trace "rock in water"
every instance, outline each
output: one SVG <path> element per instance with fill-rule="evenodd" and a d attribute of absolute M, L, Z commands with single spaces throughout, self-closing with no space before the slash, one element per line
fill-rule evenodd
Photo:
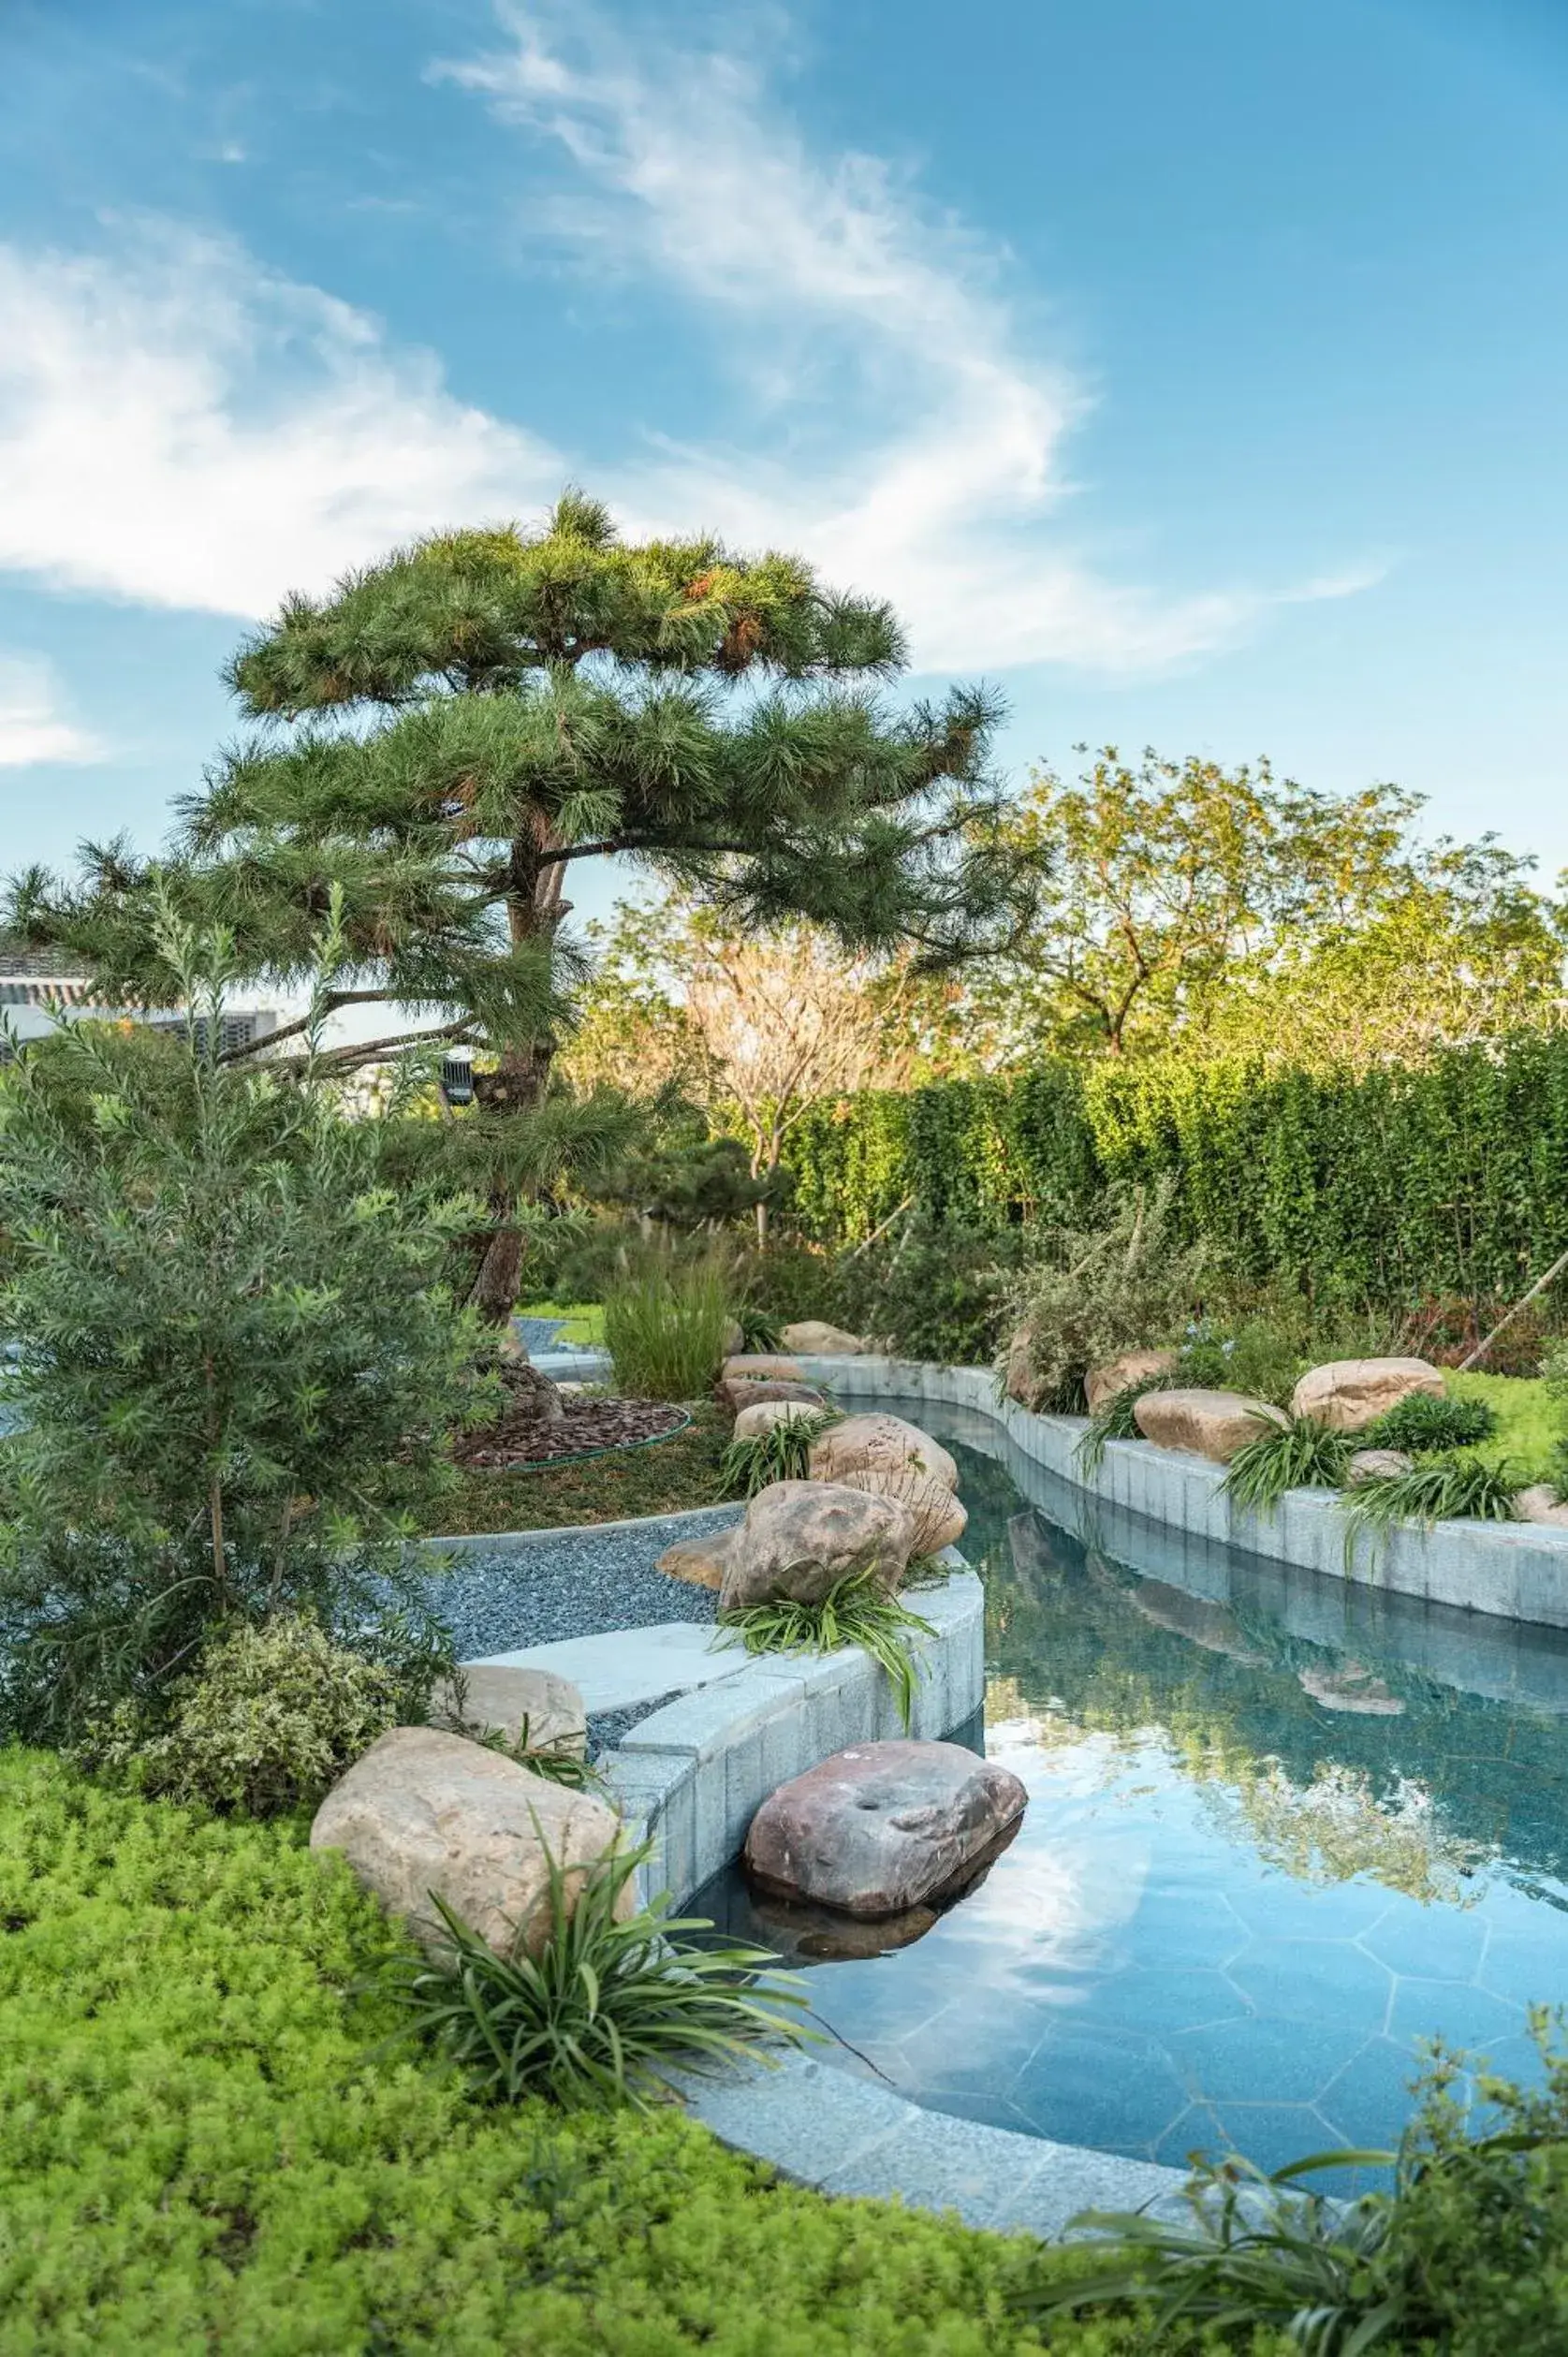
<path fill-rule="evenodd" d="M 763 1890 L 806 1899 L 866 1920 L 899 1915 L 960 1888 L 1016 1830 L 1027 1802 L 1026 1788 L 1011 1772 L 953 1743 L 896 1740 L 850 1747 L 773 1793 L 754 1817 L 745 1846 L 745 1867 Z"/>
<path fill-rule="evenodd" d="M 933 1555 L 960 1542 L 967 1527 L 968 1515 L 964 1506 L 944 1482 L 912 1466 L 895 1471 L 861 1468 L 841 1475 L 841 1485 L 891 1500 L 904 1508 L 912 1521 L 911 1558 Z"/>
<path fill-rule="evenodd" d="M 1438 1398 L 1446 1396 L 1440 1369 L 1419 1357 L 1385 1357 L 1332 1362 L 1310 1370 L 1297 1382 L 1292 1398 L 1292 1412 L 1298 1416 L 1310 1416 L 1330 1429 L 1344 1432 L 1361 1432 L 1404 1398 L 1419 1392 Z"/>
<path fill-rule="evenodd" d="M 1242 1448 L 1259 1438 L 1271 1426 L 1282 1428 L 1286 1421 L 1281 1411 L 1261 1400 L 1221 1389 L 1193 1388 L 1150 1392 L 1140 1397 L 1134 1408 L 1135 1419 L 1147 1439 L 1161 1446 L 1193 1453 L 1218 1463 L 1228 1463 Z"/>
<path fill-rule="evenodd" d="M 872 1413 L 847 1417 L 830 1427 L 813 1444 L 811 1454 L 812 1478 L 817 1481 L 836 1483 L 850 1471 L 901 1472 L 910 1468 L 932 1476 L 950 1490 L 958 1489 L 958 1467 L 949 1453 L 920 1428 L 888 1413 Z"/>
<path fill-rule="evenodd" d="M 331 1789 L 315 1815 L 309 1846 L 342 1851 L 359 1881 L 427 1941 L 440 1937 L 440 1923 L 430 1902 L 432 1892 L 500 1955 L 520 1947 L 537 1956 L 549 1938 L 551 1925 L 550 1861 L 564 1868 L 568 1912 L 575 1904 L 587 1870 L 609 1851 L 621 1833 L 620 1820 L 604 1802 L 533 1774 L 512 1760 L 459 1735 L 430 1727 L 403 1727 L 384 1734 Z M 635 1896 L 629 1883 L 620 1901 L 624 1913 L 635 1911 Z"/>
<path fill-rule="evenodd" d="M 851 1355 L 863 1354 L 867 1346 L 862 1340 L 828 1323 L 818 1321 L 802 1321 L 784 1325 L 781 1338 L 786 1351 L 812 1355 Z"/>
<path fill-rule="evenodd" d="M 1355 1715 L 1378 1716 L 1402 1715 L 1406 1705 L 1359 1662 L 1347 1662 L 1338 1670 L 1307 1666 L 1297 1672 L 1298 1682 L 1307 1694 L 1329 1710 Z"/>
<path fill-rule="evenodd" d="M 509 1748 L 559 1751 L 580 1757 L 586 1752 L 586 1717 L 581 1693 L 569 1680 L 545 1669 L 479 1662 L 461 1665 L 457 1679 L 440 1682 L 432 1697 L 432 1721 L 458 1733 L 500 1732 Z"/>
<path fill-rule="evenodd" d="M 1180 1353 L 1170 1349 L 1143 1349 L 1128 1351 L 1089 1370 L 1083 1384 L 1090 1415 L 1096 1414 L 1100 1407 L 1138 1383 L 1149 1383 L 1174 1373 L 1180 1363 Z"/>
<path fill-rule="evenodd" d="M 857 1489 L 813 1481 L 787 1481 L 770 1485 L 753 1497 L 725 1553 L 720 1601 L 721 1612 L 784 1598 L 807 1604 L 818 1602 L 843 1579 L 868 1571 L 890 1592 L 898 1588 L 909 1562 L 912 1539 L 910 1517 L 900 1505 Z"/>

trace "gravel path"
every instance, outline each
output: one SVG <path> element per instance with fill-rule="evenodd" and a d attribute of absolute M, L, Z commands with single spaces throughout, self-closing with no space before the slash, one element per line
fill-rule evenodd
<path fill-rule="evenodd" d="M 615 1630 L 671 1621 L 706 1622 L 714 1618 L 715 1594 L 654 1571 L 654 1559 L 676 1540 L 739 1520 L 743 1510 L 739 1504 L 722 1523 L 716 1515 L 667 1515 L 643 1528 L 565 1530 L 522 1551 L 474 1548 L 458 1555 L 429 1581 L 430 1603 L 453 1631 L 460 1660 Z"/>

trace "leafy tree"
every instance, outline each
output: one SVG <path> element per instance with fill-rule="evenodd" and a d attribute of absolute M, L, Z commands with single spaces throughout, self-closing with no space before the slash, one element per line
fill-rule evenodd
<path fill-rule="evenodd" d="M 1560 914 L 1527 881 L 1532 865 L 1494 843 L 1419 845 L 1411 834 L 1423 799 L 1388 784 L 1337 797 L 1276 780 L 1268 763 L 1230 770 L 1193 755 L 1179 763 L 1148 751 L 1135 767 L 1106 746 L 1074 784 L 1042 769 L 1012 824 L 1013 841 L 1046 877 L 1038 928 L 1017 954 L 980 976 L 973 1013 L 990 1036 L 994 1060 L 1051 1047 L 1124 1054 L 1174 1045 L 1254 1044 L 1274 1036 L 1290 1054 L 1300 1046 L 1299 1014 L 1316 1004 L 1316 1034 L 1343 1041 L 1346 1012 L 1370 1049 L 1382 999 L 1399 998 L 1399 1018 L 1375 1032 L 1380 1052 L 1400 1054 L 1482 1023 L 1504 1025 L 1529 1008 L 1561 966 Z"/>
<path fill-rule="evenodd" d="M 455 1310 L 439 1279 L 451 1236 L 476 1221 L 476 1206 L 386 1185 L 377 1122 L 345 1120 L 308 1068 L 298 1079 L 225 1065 L 217 1050 L 229 952 L 165 922 L 161 948 L 191 1014 L 184 1039 L 158 1045 L 87 1022 L 19 1050 L 0 1083 L 0 1222 L 12 1239 L 0 1318 L 19 1354 L 7 1390 L 22 1425 L 0 1444 L 0 1726 L 58 1740 L 118 1704 L 151 1713 L 217 1629 L 286 1610 L 314 1612 L 354 1642 L 406 1643 L 419 1592 L 403 1574 L 401 1539 L 450 1475 L 442 1442 L 489 1397 L 476 1369 L 477 1327 Z M 328 990 L 318 988 L 305 1034 L 307 1053 L 318 1044 Z M 341 952 L 329 915 L 328 965 Z"/>
<path fill-rule="evenodd" d="M 573 974 L 564 927 L 574 864 L 617 854 L 646 863 L 743 931 L 808 916 L 857 950 L 908 945 L 933 969 L 1010 939 L 1031 905 L 1029 852 L 1001 830 L 1001 799 L 985 769 L 997 702 L 977 689 L 894 710 L 884 689 L 904 662 L 902 635 L 887 605 L 828 590 L 793 556 L 738 557 L 711 538 L 623 544 L 601 504 L 568 491 L 536 534 L 508 529 L 444 533 L 346 579 L 324 601 L 298 596 L 234 658 L 229 680 L 257 732 L 227 754 L 183 812 L 181 855 L 170 886 L 189 920 L 230 928 L 245 973 L 297 978 L 335 882 L 355 974 L 334 1003 L 384 1001 L 498 1051 L 481 1089 L 488 1106 L 530 1111 L 545 1097 Z M 152 877 L 122 844 L 88 850 L 75 888 L 32 873 L 14 891 L 14 916 L 31 937 L 76 946 L 119 986 L 166 997 L 171 983 L 151 918 Z M 503 1234 L 479 1293 L 492 1311 L 513 1297 L 517 1253 Z M 383 1048 L 408 1035 L 406 1019 L 375 1043 Z"/>

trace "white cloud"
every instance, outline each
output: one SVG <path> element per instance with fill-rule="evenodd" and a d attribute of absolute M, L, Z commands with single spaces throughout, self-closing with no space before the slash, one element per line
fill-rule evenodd
<path fill-rule="evenodd" d="M 61 710 L 58 686 L 48 665 L 35 658 L 0 653 L 0 769 L 37 764 L 84 764 L 103 758 L 105 749 L 90 734 L 71 722 Z"/>
<path fill-rule="evenodd" d="M 860 154 L 820 160 L 771 105 L 756 66 L 729 54 L 672 52 L 665 42 L 636 48 L 621 21 L 611 30 L 575 5 L 569 19 L 500 0 L 510 46 L 502 53 L 433 70 L 482 95 L 500 115 L 564 148 L 579 174 L 579 194 L 550 215 L 589 258 L 660 274 L 712 315 L 767 414 L 763 449 L 669 447 L 621 476 L 621 505 L 663 530 L 701 517 L 742 542 L 799 545 L 834 578 L 891 595 L 907 621 L 921 666 L 999 666 L 1053 659 L 1120 671 L 1155 668 L 1232 639 L 1280 595 L 1243 588 L 1177 598 L 1115 580 L 1066 534 L 1061 510 L 1072 492 L 1062 446 L 1092 403 L 1087 388 L 1033 350 L 1004 291 L 1006 261 L 925 208 L 883 162 Z M 1315 584 L 1284 595 L 1342 593 L 1344 584 Z"/>
<path fill-rule="evenodd" d="M 374 319 L 325 294 L 268 272 L 232 243 L 144 227 L 104 256 L 30 255 L 0 243 L 0 567 L 29 574 L 56 589 L 96 592 L 154 606 L 263 615 L 291 588 L 317 589 L 421 529 L 528 511 L 551 496 L 567 469 L 539 440 L 453 398 L 431 355 L 389 350 Z"/>

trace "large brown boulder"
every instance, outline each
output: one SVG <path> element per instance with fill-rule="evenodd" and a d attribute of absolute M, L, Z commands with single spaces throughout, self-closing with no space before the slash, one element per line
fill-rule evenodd
<path fill-rule="evenodd" d="M 1218 1463 L 1227 1463 L 1247 1444 L 1259 1438 L 1270 1424 L 1282 1428 L 1287 1421 L 1281 1411 L 1261 1400 L 1222 1389 L 1184 1388 L 1147 1392 L 1134 1405 L 1134 1418 L 1146 1438 L 1159 1446 L 1193 1453 Z"/>
<path fill-rule="evenodd" d="M 955 1744 L 904 1740 L 866 1743 L 842 1751 L 773 1793 L 753 1818 L 744 1852 L 746 1869 L 764 1890 L 825 1905 L 865 1919 L 897 1915 L 961 1888 L 1015 1832 L 1027 1802 L 1027 1790 L 1012 1772 Z"/>
<path fill-rule="evenodd" d="M 783 1327 L 782 1339 L 786 1351 L 811 1355 L 848 1355 L 863 1354 L 867 1346 L 862 1340 L 828 1323 L 814 1320 L 793 1323 Z"/>
<path fill-rule="evenodd" d="M 790 1400 L 820 1411 L 828 1405 L 825 1395 L 819 1390 L 801 1382 L 747 1376 L 743 1377 L 721 1377 L 715 1386 L 715 1398 L 734 1416 L 752 1405 Z"/>
<path fill-rule="evenodd" d="M 1006 1397 L 1032 1410 L 1037 1408 L 1041 1387 L 1033 1369 L 1034 1334 L 1033 1328 L 1026 1326 L 1017 1330 L 1010 1339 L 1002 1373 L 1004 1393 Z"/>
<path fill-rule="evenodd" d="M 1519 1520 L 1538 1524 L 1562 1526 L 1568 1525 L 1568 1503 L 1561 1502 L 1555 1485 L 1542 1483 L 1529 1486 L 1515 1493 L 1512 1501 L 1515 1516 Z"/>
<path fill-rule="evenodd" d="M 588 1870 L 613 1847 L 621 1831 L 621 1821 L 603 1801 L 535 1775 L 497 1751 L 431 1726 L 391 1729 L 373 1745 L 328 1793 L 311 1827 L 311 1848 L 341 1851 L 361 1882 L 426 1940 L 439 1935 L 440 1921 L 430 1900 L 437 1896 L 498 1954 L 540 1954 L 551 1931 L 550 1862 L 564 1869 L 568 1912 L 575 1904 Z M 636 1903 L 629 1884 L 622 1903 L 630 1913 Z"/>
<path fill-rule="evenodd" d="M 890 1500 L 902 1507 L 912 1519 L 911 1559 L 933 1555 L 958 1544 L 967 1528 L 967 1510 L 946 1484 L 913 1466 L 894 1471 L 865 1467 L 843 1474 L 841 1485 Z"/>
<path fill-rule="evenodd" d="M 898 1588 L 909 1562 L 912 1538 L 911 1519 L 901 1506 L 860 1490 L 812 1480 L 773 1483 L 754 1496 L 725 1551 L 720 1600 L 721 1611 L 783 1599 L 816 1603 L 844 1578 L 869 1572 L 890 1592 Z"/>
<path fill-rule="evenodd" d="M 813 1421 L 825 1412 L 822 1400 L 769 1399 L 742 1407 L 737 1414 L 734 1427 L 734 1437 L 738 1439 L 758 1438 L 779 1426 L 800 1421 Z"/>
<path fill-rule="evenodd" d="M 432 1696 L 432 1721 L 460 1734 L 499 1733 L 508 1747 L 584 1755 L 586 1749 L 586 1717 L 581 1694 L 573 1683 L 550 1671 L 532 1667 L 480 1662 L 462 1665 L 454 1680 L 442 1680 Z"/>
<path fill-rule="evenodd" d="M 793 1359 L 779 1354 L 740 1353 L 725 1357 L 721 1369 L 721 1380 L 750 1379 L 800 1383 L 804 1380 L 802 1370 Z"/>
<path fill-rule="evenodd" d="M 958 1469 L 950 1454 L 919 1427 L 887 1413 L 871 1413 L 844 1418 L 826 1430 L 813 1445 L 811 1456 L 812 1478 L 818 1481 L 836 1482 L 852 1471 L 901 1471 L 911 1467 L 942 1482 L 950 1491 L 958 1488 Z"/>
<path fill-rule="evenodd" d="M 1128 1351 L 1089 1370 L 1083 1383 L 1090 1415 L 1097 1413 L 1100 1407 L 1139 1383 L 1151 1383 L 1174 1373 L 1180 1364 L 1180 1354 L 1172 1349 L 1143 1349 Z"/>
<path fill-rule="evenodd" d="M 1308 1416 L 1330 1429 L 1352 1433 L 1364 1430 L 1410 1395 L 1421 1393 L 1437 1398 L 1445 1396 L 1440 1369 L 1419 1357 L 1386 1357 L 1335 1361 L 1309 1370 L 1298 1382 L 1292 1396 L 1292 1412 L 1298 1416 Z"/>

